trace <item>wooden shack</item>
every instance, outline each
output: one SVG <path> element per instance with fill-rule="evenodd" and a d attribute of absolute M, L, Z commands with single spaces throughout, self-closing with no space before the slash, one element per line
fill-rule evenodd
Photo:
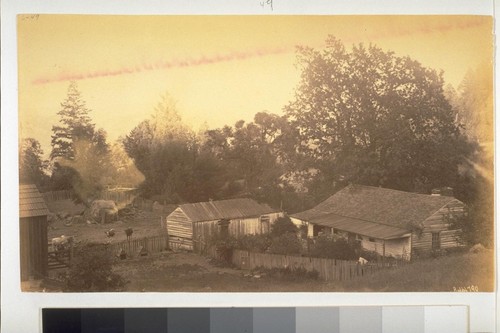
<path fill-rule="evenodd" d="M 279 217 L 283 216 L 282 212 L 248 198 L 234 199 L 184 204 L 179 206 L 170 214 L 166 217 L 166 225 L 170 241 L 180 241 L 187 248 L 196 250 L 198 246 L 203 246 L 213 235 L 218 234 L 228 235 L 236 237 L 243 235 L 268 233 L 272 224 Z"/>
<path fill-rule="evenodd" d="M 454 228 L 451 222 L 454 217 L 458 217 L 464 215 L 464 203 L 450 196 L 419 194 L 377 187 L 357 185 L 349 185 L 312 209 L 292 215 L 291 220 L 297 225 L 308 226 L 308 237 L 314 237 L 321 233 L 341 236 L 360 243 L 365 250 L 372 251 L 384 256 L 410 259 L 411 254 L 428 254 L 433 251 L 461 246 L 461 231 Z"/>
<path fill-rule="evenodd" d="M 47 276 L 48 254 L 47 224 L 48 225 L 47 217 L 49 213 L 48 209 L 42 196 L 35 185 L 20 185 L 19 191 L 20 233 L 20 261 L 21 281 L 26 281 L 30 279 L 38 279 Z"/>

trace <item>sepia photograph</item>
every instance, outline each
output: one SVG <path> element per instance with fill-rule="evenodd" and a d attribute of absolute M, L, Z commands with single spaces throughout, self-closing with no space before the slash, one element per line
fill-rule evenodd
<path fill-rule="evenodd" d="M 494 236 L 493 17 L 462 15 L 109 15 L 21 14 L 17 16 L 19 205 L 19 276 L 22 292 L 253 292 L 491 292 L 495 291 Z"/>

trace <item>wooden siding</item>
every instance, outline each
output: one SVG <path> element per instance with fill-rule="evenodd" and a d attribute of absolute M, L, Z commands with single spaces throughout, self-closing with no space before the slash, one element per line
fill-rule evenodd
<path fill-rule="evenodd" d="M 399 258 L 410 259 L 411 245 L 411 238 L 409 237 L 387 240 L 374 239 L 374 242 L 369 241 L 370 237 L 362 236 L 361 244 L 364 249 L 369 251 L 373 251 L 383 256 L 385 250 L 385 256 L 390 257 Z"/>
<path fill-rule="evenodd" d="M 228 228 L 228 232 L 230 236 L 239 237 L 243 235 L 247 235 L 267 233 L 269 232 L 268 228 L 261 222 L 261 217 L 250 217 L 252 218 L 238 219 L 231 219 Z M 212 221 L 205 221 L 193 223 L 193 234 L 195 240 L 207 240 L 215 234 L 219 232 L 219 220 L 214 220 Z M 278 217 L 282 216 L 282 213 L 270 213 L 263 216 L 269 216 L 269 224 L 271 225 L 276 221 Z"/>
<path fill-rule="evenodd" d="M 188 248 L 198 250 L 204 247 L 209 239 L 215 234 L 219 232 L 219 220 L 191 222 L 183 211 L 181 207 L 177 207 L 166 219 L 166 226 L 168 234 L 171 238 L 172 243 L 176 241 L 181 242 Z M 269 232 L 268 228 L 264 227 L 261 222 L 261 217 L 253 217 L 242 219 L 231 219 L 228 228 L 229 235 L 236 237 L 249 234 L 259 234 Z M 269 224 L 274 223 L 278 217 L 283 216 L 283 213 L 279 212 L 262 215 L 269 217 Z"/>
<path fill-rule="evenodd" d="M 20 221 L 20 241 L 21 281 L 26 281 L 33 277 L 34 278 L 39 278 L 47 276 L 48 254 L 47 223 L 47 216 L 37 216 L 39 217 L 21 218 Z"/>
<path fill-rule="evenodd" d="M 440 249 L 447 249 L 461 246 L 461 231 L 450 229 L 451 226 L 449 218 L 451 216 L 461 216 L 464 212 L 464 204 L 457 200 L 454 200 L 443 207 L 424 221 L 423 224 L 423 229 L 419 232 L 415 231 L 412 236 L 412 250 L 415 250 L 422 254 L 426 254 L 432 251 L 432 234 L 435 233 L 439 234 Z"/>
<path fill-rule="evenodd" d="M 168 235 L 172 237 L 176 237 L 188 239 L 193 239 L 193 230 L 191 221 L 187 217 L 183 212 L 181 208 L 176 208 L 167 218 L 167 227 Z"/>

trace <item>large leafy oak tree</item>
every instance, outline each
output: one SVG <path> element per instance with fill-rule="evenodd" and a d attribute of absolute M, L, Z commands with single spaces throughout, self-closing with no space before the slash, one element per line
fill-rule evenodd
<path fill-rule="evenodd" d="M 434 187 L 455 185 L 458 168 L 472 149 L 455 120 L 455 114 L 444 94 L 442 73 L 425 67 L 409 57 L 401 57 L 372 45 L 357 45 L 348 51 L 340 40 L 330 36 L 326 42 L 326 48 L 320 51 L 305 47 L 298 48 L 298 65 L 303 73 L 293 101 L 283 109 L 292 127 L 297 131 L 296 152 L 309 159 L 310 165 L 319 168 L 322 186 L 328 186 L 325 195 L 334 190 L 331 184 L 339 180 L 411 191 L 428 192 Z"/>

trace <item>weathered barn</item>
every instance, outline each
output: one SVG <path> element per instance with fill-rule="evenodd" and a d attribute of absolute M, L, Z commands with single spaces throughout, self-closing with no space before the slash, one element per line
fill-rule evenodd
<path fill-rule="evenodd" d="M 20 185 L 19 192 L 20 234 L 20 241 L 21 281 L 26 281 L 32 278 L 40 278 L 47 275 L 48 256 L 47 221 L 47 216 L 49 212 L 42 196 L 35 185 Z"/>
<path fill-rule="evenodd" d="M 422 254 L 429 253 L 433 250 L 452 248 L 460 245 L 460 230 L 453 230 L 451 223 L 451 218 L 464 215 L 464 203 L 450 196 L 418 194 L 376 187 L 356 185 L 349 185 L 312 209 L 292 215 L 291 219 L 297 225 L 305 225 L 308 229 L 308 236 L 313 237 L 321 233 L 344 236 L 349 239 L 358 241 L 364 249 L 376 252 L 382 255 L 409 259 L 411 254 L 417 252 Z"/>
<path fill-rule="evenodd" d="M 271 224 L 279 217 L 284 215 L 283 213 L 264 204 L 260 204 L 251 199 L 243 198 L 241 199 L 234 199 L 186 204 L 178 206 L 166 219 L 168 234 L 171 239 L 176 239 L 181 241 L 190 249 L 196 249 L 199 244 L 206 243 L 215 233 L 224 233 L 236 237 L 243 235 L 269 233 Z"/>

